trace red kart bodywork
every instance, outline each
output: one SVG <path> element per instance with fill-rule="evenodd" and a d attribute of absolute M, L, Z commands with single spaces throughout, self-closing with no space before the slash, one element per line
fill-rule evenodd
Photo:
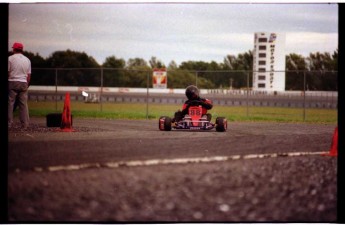
<path fill-rule="evenodd" d="M 188 111 L 192 121 L 191 121 L 193 125 L 193 126 L 198 127 L 196 126 L 201 126 L 201 124 L 200 120 L 202 116 L 202 107 L 200 106 L 193 106 L 191 107 L 190 107 Z"/>

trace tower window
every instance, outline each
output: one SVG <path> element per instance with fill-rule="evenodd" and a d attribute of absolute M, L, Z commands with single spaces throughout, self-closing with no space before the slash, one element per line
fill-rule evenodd
<path fill-rule="evenodd" d="M 266 68 L 259 68 L 258 71 L 261 72 L 266 72 Z"/>
<path fill-rule="evenodd" d="M 266 61 L 259 61 L 259 65 L 266 65 Z"/>
<path fill-rule="evenodd" d="M 262 58 L 266 57 L 266 53 L 259 53 L 259 57 Z"/>
<path fill-rule="evenodd" d="M 258 86 L 260 88 L 265 88 L 265 84 L 263 83 L 259 83 Z"/>
<path fill-rule="evenodd" d="M 261 42 L 267 42 L 267 38 L 259 38 L 258 41 Z"/>
<path fill-rule="evenodd" d="M 264 45 L 260 45 L 259 48 L 259 50 L 266 50 L 266 46 Z"/>
<path fill-rule="evenodd" d="M 261 80 L 265 80 L 267 78 L 265 77 L 267 76 L 262 75 L 258 76 L 258 79 Z"/>

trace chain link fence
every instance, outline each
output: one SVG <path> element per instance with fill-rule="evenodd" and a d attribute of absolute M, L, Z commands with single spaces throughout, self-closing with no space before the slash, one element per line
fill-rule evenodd
<path fill-rule="evenodd" d="M 338 109 L 338 88 L 337 83 L 338 71 L 279 71 L 285 74 L 285 91 L 267 91 L 263 88 L 253 87 L 253 73 L 258 71 L 190 71 L 177 69 L 167 71 L 168 81 L 166 90 L 157 90 L 152 88 L 152 70 L 136 70 L 108 68 L 32 68 L 31 86 L 29 90 L 29 100 L 36 101 L 55 101 L 55 110 L 58 111 L 58 102 L 64 100 L 64 94 L 68 91 L 71 95 L 71 100 L 97 103 L 99 112 L 103 112 L 103 104 L 107 103 L 126 102 L 142 103 L 146 106 L 144 110 L 148 118 L 150 104 L 168 103 L 173 104 L 181 104 L 185 101 L 184 90 L 188 85 L 194 84 L 200 88 L 202 96 L 212 99 L 215 105 L 245 107 L 246 116 L 252 116 L 251 107 L 288 107 L 301 108 L 303 111 L 302 115 L 304 121 L 306 116 L 306 109 L 313 108 Z M 262 76 L 256 77 L 269 85 L 268 79 L 270 71 L 259 72 Z M 95 109 L 94 105 L 89 107 Z"/>

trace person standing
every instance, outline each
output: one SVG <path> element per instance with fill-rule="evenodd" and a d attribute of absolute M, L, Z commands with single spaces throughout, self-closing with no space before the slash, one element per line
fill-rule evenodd
<path fill-rule="evenodd" d="M 19 109 L 19 117 L 21 124 L 22 128 L 26 129 L 28 127 L 29 123 L 28 98 L 28 88 L 30 84 L 31 74 L 31 62 L 27 57 L 23 55 L 23 44 L 17 42 L 12 45 L 13 55 L 9 56 L 8 61 L 8 126 L 9 128 L 13 126 L 13 114 L 14 104 L 17 97 Z"/>

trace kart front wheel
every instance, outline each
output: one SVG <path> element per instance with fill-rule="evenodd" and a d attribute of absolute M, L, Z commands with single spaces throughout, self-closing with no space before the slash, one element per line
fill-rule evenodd
<path fill-rule="evenodd" d="M 216 120 L 216 131 L 221 132 L 225 132 L 227 129 L 227 119 L 223 117 L 217 117 Z"/>
<path fill-rule="evenodd" d="M 159 130 L 164 131 L 171 131 L 172 127 L 171 125 L 172 121 L 173 120 L 169 117 L 165 116 L 161 116 L 159 119 Z"/>

